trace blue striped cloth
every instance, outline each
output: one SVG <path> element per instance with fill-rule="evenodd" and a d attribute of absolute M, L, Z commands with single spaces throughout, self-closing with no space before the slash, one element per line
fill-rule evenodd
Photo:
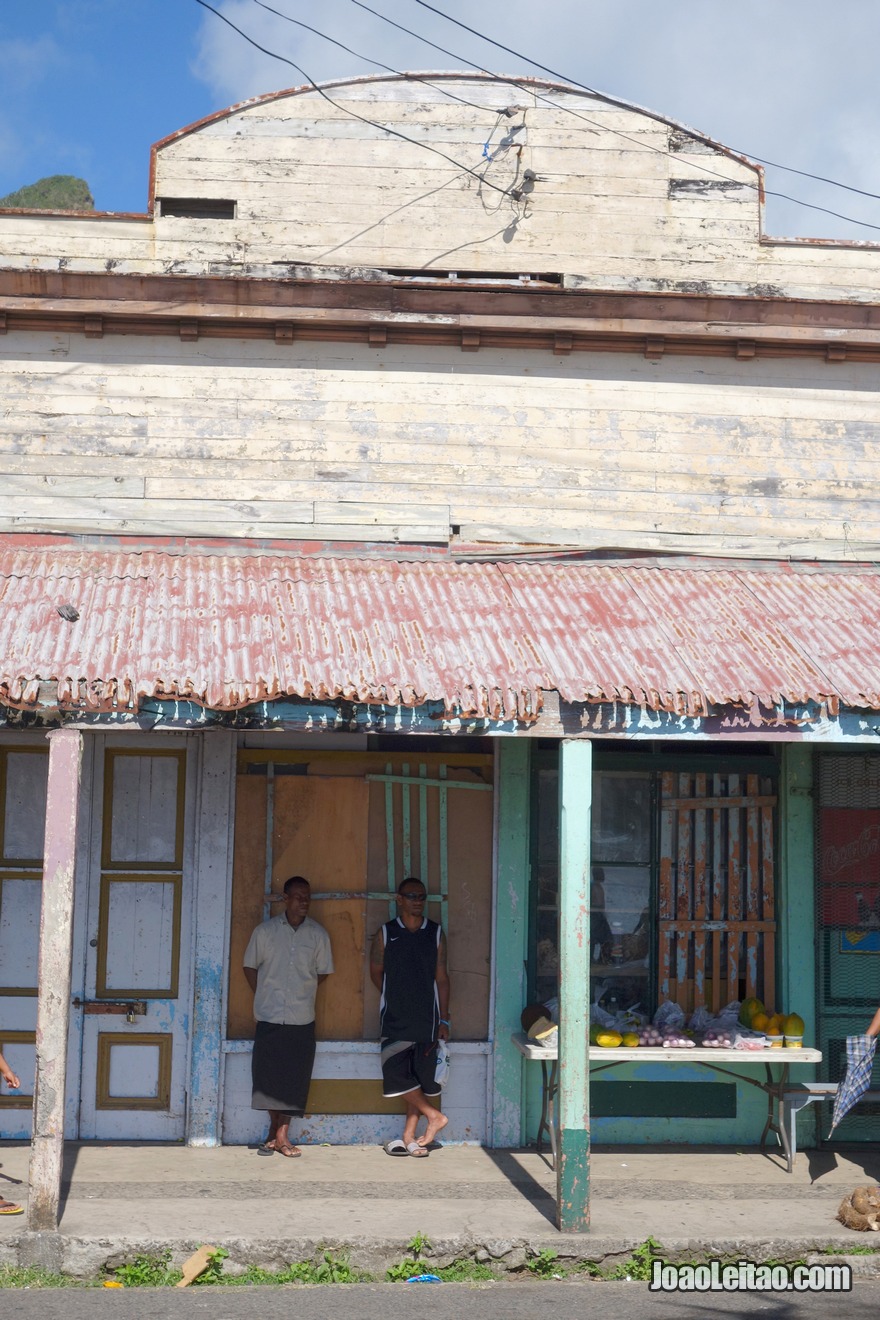
<path fill-rule="evenodd" d="M 863 1035 L 846 1037 L 847 1069 L 844 1079 L 839 1085 L 835 1099 L 830 1134 L 870 1087 L 871 1078 L 876 1047 L 876 1038 Z"/>

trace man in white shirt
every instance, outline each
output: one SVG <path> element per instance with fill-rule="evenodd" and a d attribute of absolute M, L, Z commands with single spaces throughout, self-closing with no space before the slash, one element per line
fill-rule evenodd
<path fill-rule="evenodd" d="M 269 1135 L 257 1153 L 269 1155 L 277 1152 L 289 1158 L 301 1155 L 300 1149 L 289 1142 L 289 1119 L 304 1114 L 315 1055 L 315 1004 L 317 988 L 334 969 L 329 937 L 323 926 L 308 917 L 311 894 L 309 882 L 301 876 L 292 876 L 284 885 L 285 911 L 254 929 L 243 958 L 243 972 L 254 993 L 256 1028 L 252 1061 L 252 1108 L 269 1111 Z"/>

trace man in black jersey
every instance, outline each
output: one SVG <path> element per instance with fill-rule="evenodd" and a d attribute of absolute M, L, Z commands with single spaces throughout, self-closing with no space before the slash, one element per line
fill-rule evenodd
<path fill-rule="evenodd" d="M 387 1144 L 388 1153 L 425 1157 L 428 1147 L 449 1121 L 429 1100 L 441 1093 L 435 1078 L 438 1042 L 448 1040 L 450 1025 L 448 1013 L 449 984 L 445 937 L 439 924 L 425 917 L 426 888 L 419 879 L 410 876 L 402 881 L 397 892 L 399 915 L 381 927 L 373 941 L 370 962 L 370 976 L 380 993 L 380 1031 L 382 1051 L 383 1093 L 385 1097 L 404 1096 L 407 1108 L 403 1139 Z M 420 1117 L 426 1118 L 426 1130 L 420 1139 L 415 1138 Z"/>

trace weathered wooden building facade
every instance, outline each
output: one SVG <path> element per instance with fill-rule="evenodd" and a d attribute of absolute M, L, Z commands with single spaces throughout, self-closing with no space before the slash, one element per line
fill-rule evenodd
<path fill-rule="evenodd" d="M 770 240 L 761 233 L 761 171 L 703 136 L 643 111 L 545 82 L 428 75 L 365 79 L 268 96 L 221 113 L 157 144 L 145 215 L 0 214 L 0 1042 L 31 1087 L 37 1036 L 57 1023 L 40 1065 L 65 1079 L 67 1136 L 245 1142 L 259 1134 L 249 1103 L 250 1006 L 238 962 L 247 937 L 287 873 L 308 874 L 338 963 L 319 1005 L 319 1057 L 304 1140 L 375 1141 L 398 1125 L 379 1098 L 376 1004 L 364 953 L 402 874 L 421 873 L 449 930 L 456 1046 L 448 1103 L 455 1139 L 516 1146 L 535 1130 L 533 1088 L 509 1039 L 525 1002 L 562 984 L 574 1041 L 591 994 L 609 1003 L 722 1003 L 752 992 L 800 1013 L 829 1058 L 876 998 L 875 869 L 880 822 L 878 625 L 880 250 L 875 244 Z M 741 1088 L 634 1064 L 626 1081 L 594 1086 L 595 1134 L 610 1140 L 749 1141 L 761 1119 Z M 584 1056 L 563 1089 L 567 1126 L 585 1128 Z M 30 1131 L 30 1096 L 0 1098 L 5 1134 Z M 38 1142 L 54 1150 L 59 1130 L 37 1104 Z M 42 891 L 44 975 L 36 986 Z M 593 878 L 594 939 L 583 929 Z"/>

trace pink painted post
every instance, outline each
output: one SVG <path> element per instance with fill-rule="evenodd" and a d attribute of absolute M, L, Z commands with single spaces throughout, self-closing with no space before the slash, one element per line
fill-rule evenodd
<path fill-rule="evenodd" d="M 34 1123 L 29 1176 L 28 1228 L 32 1231 L 57 1231 L 63 1152 L 67 1049 L 70 1010 L 74 889 L 78 805 L 83 743 L 82 735 L 73 729 L 60 729 L 49 732 L 49 760 L 42 901 L 40 925 Z"/>

